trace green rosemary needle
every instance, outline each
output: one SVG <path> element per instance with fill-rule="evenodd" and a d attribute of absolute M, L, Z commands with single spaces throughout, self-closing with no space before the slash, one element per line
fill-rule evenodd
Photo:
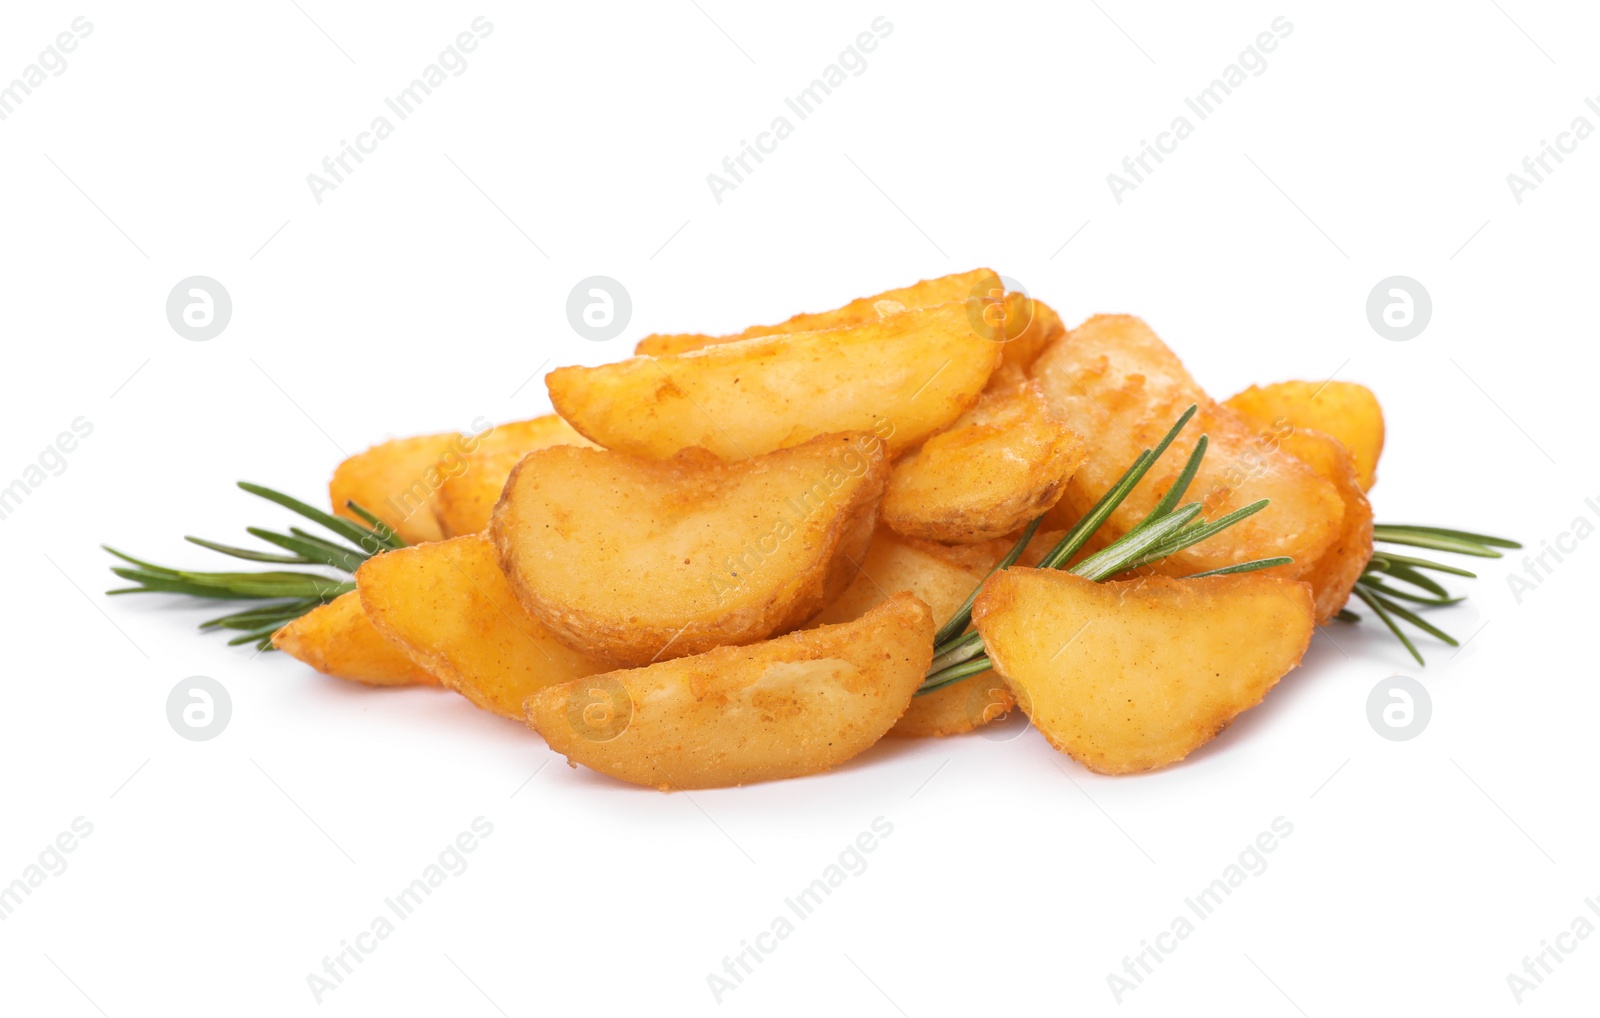
<path fill-rule="evenodd" d="M 114 574 L 136 585 L 109 590 L 107 594 L 174 593 L 207 599 L 261 602 L 257 606 L 201 622 L 199 629 L 240 631 L 228 644 L 254 643 L 258 650 L 271 650 L 271 635 L 283 625 L 355 588 L 351 575 L 372 555 L 405 546 L 403 541 L 373 513 L 351 501 L 346 506 L 368 525 L 337 517 L 275 490 L 243 481 L 239 488 L 290 510 L 330 532 L 335 540 L 292 526 L 284 533 L 251 526 L 246 532 L 280 551 L 264 551 L 228 545 L 191 536 L 185 540 L 212 551 L 249 562 L 326 567 L 339 571 L 343 577 L 308 571 L 205 572 L 173 569 L 139 559 L 105 545 L 104 549 L 128 565 L 111 567 Z"/>

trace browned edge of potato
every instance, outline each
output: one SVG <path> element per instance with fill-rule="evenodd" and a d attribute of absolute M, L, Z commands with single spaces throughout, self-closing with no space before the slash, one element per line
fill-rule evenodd
<path fill-rule="evenodd" d="M 927 605 L 902 592 L 852 622 L 801 631 L 748 646 L 721 647 L 696 655 L 577 680 L 530 695 L 526 703 L 528 723 L 570 761 L 630 783 L 668 790 L 732 786 L 820 773 L 843 763 L 876 743 L 905 711 L 931 660 L 935 623 Z"/>
<path fill-rule="evenodd" d="M 1284 425 L 1322 432 L 1340 441 L 1351 453 L 1360 485 L 1365 492 L 1373 487 L 1385 440 L 1385 424 L 1380 404 L 1371 390 L 1357 383 L 1340 381 L 1313 382 L 1291 381 L 1261 386 L 1253 386 L 1229 398 L 1225 404 L 1237 413 L 1254 421 L 1261 427 L 1280 427 Z"/>
<path fill-rule="evenodd" d="M 481 532 L 487 528 L 495 505 L 511 472 L 523 456 L 532 451 L 554 445 L 574 445 L 588 447 L 594 446 L 557 415 L 553 414 L 500 426 L 482 436 L 476 448 L 467 452 L 446 474 L 438 488 L 433 504 L 433 512 L 443 537 L 452 537 Z"/>

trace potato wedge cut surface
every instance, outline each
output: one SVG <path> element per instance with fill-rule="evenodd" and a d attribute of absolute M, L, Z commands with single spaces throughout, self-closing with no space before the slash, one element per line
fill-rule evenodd
<path fill-rule="evenodd" d="M 569 644 L 632 666 L 698 653 L 719 645 L 748 643 L 802 624 L 842 591 L 856 575 L 853 565 L 868 545 L 888 471 L 881 442 L 868 433 L 825 436 L 743 462 L 726 464 L 700 449 L 663 462 L 613 452 L 558 446 L 532 452 L 516 469 L 494 514 L 491 530 L 504 569 L 524 605 Z"/>
<path fill-rule="evenodd" d="M 1001 537 L 1020 528 L 1055 505 L 1063 495 L 1068 479 L 1088 454 L 1085 441 L 1054 414 L 1035 383 L 1025 381 L 1013 388 L 988 392 L 946 430 L 928 439 L 920 449 L 895 464 L 883 505 L 883 520 L 900 534 L 948 543 L 974 543 Z"/>
<path fill-rule="evenodd" d="M 1259 573 L 1181 580 L 1160 577 L 1097 584 L 1058 570 L 1013 569 L 991 576 L 975 604 L 974 621 L 994 662 L 1034 724 L 1054 746 L 1097 772 L 1115 774 L 1148 770 L 1174 763 L 1211 739 L 1239 713 L 1258 704 L 1283 675 L 1299 664 L 1313 633 L 1311 587 Z"/>
<path fill-rule="evenodd" d="M 1345 506 L 1338 537 L 1301 578 L 1312 585 L 1318 625 L 1327 622 L 1344 607 L 1373 554 L 1373 511 L 1360 482 L 1353 456 L 1337 439 L 1308 428 L 1299 428 L 1277 438 L 1283 448 L 1335 485 Z"/>
<path fill-rule="evenodd" d="M 899 591 L 909 592 L 929 606 L 937 624 L 949 619 L 987 574 L 987 566 L 974 570 L 953 563 L 928 550 L 926 542 L 909 541 L 880 525 L 853 584 L 808 625 L 848 623 L 862 617 Z M 945 736 L 964 733 L 1005 715 L 1016 703 L 1005 684 L 992 676 L 993 682 L 979 677 L 914 699 L 888 734 L 897 737 Z"/>
<path fill-rule="evenodd" d="M 555 409 L 585 436 L 607 449 L 660 460 L 688 447 L 702 447 L 731 462 L 801 443 L 820 434 L 872 430 L 888 443 L 891 456 L 917 445 L 952 422 L 974 403 L 1000 361 L 1003 344 L 988 340 L 977 299 L 906 311 L 851 327 L 743 340 L 676 355 L 641 357 L 599 367 L 566 367 L 551 372 L 546 379 Z"/>
<path fill-rule="evenodd" d="M 1319 382 L 1291 381 L 1246 389 L 1225 401 L 1228 407 L 1262 427 L 1273 427 L 1283 423 L 1322 432 L 1336 438 L 1352 453 L 1362 490 L 1370 490 L 1376 479 L 1376 470 L 1385 440 L 1385 426 L 1381 407 L 1371 390 L 1359 384 L 1339 381 Z"/>
<path fill-rule="evenodd" d="M 288 623 L 272 635 L 273 646 L 322 673 L 375 686 L 438 685 L 438 680 L 413 661 L 403 649 L 380 634 L 366 615 L 357 592 L 350 591 Z"/>
<path fill-rule="evenodd" d="M 978 270 L 936 278 L 855 300 L 839 308 L 819 313 L 802 313 L 775 325 L 753 326 L 738 333 L 722 336 L 698 334 L 658 334 L 647 336 L 637 344 L 635 354 L 652 355 L 681 353 L 723 343 L 759 337 L 846 327 L 874 321 L 897 310 L 911 310 L 998 293 L 1002 288 L 1000 277 L 990 269 Z"/>
<path fill-rule="evenodd" d="M 524 455 L 537 449 L 557 445 L 594 446 L 560 417 L 552 414 L 530 420 L 499 426 L 476 438 L 476 446 L 454 462 L 447 461 L 444 479 L 434 499 L 433 511 L 443 537 L 451 537 L 480 532 L 487 528 L 494 507 L 512 470 Z"/>
<path fill-rule="evenodd" d="M 500 570 L 492 545 L 484 535 L 473 535 L 388 552 L 368 560 L 358 569 L 357 580 L 361 602 L 376 628 L 446 685 L 485 710 L 521 720 L 523 699 L 539 689 L 607 669 L 611 665 L 567 647 L 521 607 Z"/>
<path fill-rule="evenodd" d="M 853 622 L 803 631 L 745 647 L 723 647 L 698 655 L 582 679 L 536 693 L 527 700 L 527 723 L 568 760 L 631 783 L 671 790 L 730 786 L 819 773 L 850 759 L 876 742 L 904 712 L 930 663 L 935 625 L 929 607 L 908 594 L 900 594 Z"/>
<path fill-rule="evenodd" d="M 1126 533 L 1155 506 L 1177 477 L 1202 433 L 1209 436 L 1208 452 L 1184 501 L 1202 501 L 1207 518 L 1214 518 L 1267 497 L 1271 506 L 1212 538 L 1162 561 L 1159 570 L 1183 576 L 1265 557 L 1291 556 L 1295 563 L 1275 570 L 1288 577 L 1303 575 L 1338 537 L 1344 506 L 1334 486 L 1291 455 L 1258 441 L 1255 428 L 1208 397 L 1173 354 L 1141 320 L 1128 316 L 1096 316 L 1073 330 L 1042 355 L 1030 370 L 1053 409 L 1090 444 L 1091 454 L 1073 475 L 1048 527 L 1064 526 L 1088 510 L 1114 484 L 1142 450 L 1155 446 L 1190 404 L 1199 404 L 1198 414 L 1163 457 L 1111 516 L 1102 534 L 1111 539 Z"/>

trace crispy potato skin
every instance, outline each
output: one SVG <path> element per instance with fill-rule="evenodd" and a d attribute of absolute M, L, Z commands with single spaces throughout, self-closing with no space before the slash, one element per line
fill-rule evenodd
<path fill-rule="evenodd" d="M 612 664 L 568 648 L 520 606 L 500 570 L 492 545 L 480 534 L 391 551 L 367 560 L 356 573 L 361 604 L 379 632 L 402 648 L 418 664 L 482 709 L 521 721 L 523 701 L 530 694 L 548 686 L 604 670 Z"/>
<path fill-rule="evenodd" d="M 1253 386 L 1228 399 L 1225 405 L 1261 428 L 1279 428 L 1286 424 L 1298 429 L 1308 429 L 1328 434 L 1342 443 L 1353 456 L 1357 475 L 1363 491 L 1370 490 L 1376 480 L 1376 469 L 1385 442 L 1385 424 L 1380 404 L 1370 389 L 1355 383 L 1338 381 L 1322 382 L 1292 381 L 1265 386 Z"/>
<path fill-rule="evenodd" d="M 1043 302 L 1018 292 L 1010 292 L 1005 295 L 1007 333 L 1008 337 L 1003 354 L 1003 363 L 1024 370 L 1028 369 L 1048 346 L 1066 334 L 1066 327 L 1057 313 Z"/>
<path fill-rule="evenodd" d="M 1065 492 L 1068 479 L 1087 456 L 1087 443 L 1052 412 L 1036 382 L 1023 381 L 1014 387 L 987 391 L 971 410 L 895 465 L 883 506 L 884 521 L 900 534 L 947 543 L 975 543 L 1005 536 L 1055 506 Z"/>
<path fill-rule="evenodd" d="M 726 464 L 700 449 L 663 462 L 613 452 L 558 446 L 533 452 L 515 469 L 489 528 L 503 567 L 523 605 L 563 640 L 628 666 L 704 652 L 720 645 L 749 643 L 800 625 L 840 594 L 856 576 L 852 562 L 866 553 L 888 472 L 882 442 L 868 433 L 824 436 L 739 463 Z"/>
<path fill-rule="evenodd" d="M 922 542 L 910 541 L 880 525 L 853 584 L 812 621 L 811 626 L 855 621 L 899 591 L 907 591 L 929 606 L 937 624 L 951 617 L 987 574 L 987 567 L 972 569 L 949 562 Z M 974 679 L 915 698 L 888 734 L 895 737 L 923 737 L 961 734 L 1004 716 L 1016 703 L 1003 682 Z"/>
<path fill-rule="evenodd" d="M 1337 439 L 1308 428 L 1301 428 L 1277 437 L 1283 449 L 1307 464 L 1322 477 L 1335 485 L 1344 503 L 1344 513 L 1338 538 L 1301 578 L 1313 585 L 1317 624 L 1326 623 L 1344 607 L 1373 554 L 1373 511 L 1360 482 L 1352 455 Z"/>
<path fill-rule="evenodd" d="M 701 447 L 730 462 L 792 446 L 821 434 L 871 430 L 887 441 L 891 456 L 915 446 L 953 421 L 974 403 L 1000 361 L 1003 344 L 990 340 L 977 298 L 896 313 L 851 327 L 739 340 L 681 354 L 636 358 L 600 367 L 566 367 L 551 372 L 546 379 L 555 409 L 582 434 L 607 449 L 653 459 L 665 459 L 688 447 Z"/>
<path fill-rule="evenodd" d="M 529 452 L 554 445 L 594 446 L 557 415 L 552 414 L 530 420 L 503 425 L 476 437 L 476 447 L 448 464 L 444 478 L 433 500 L 434 515 L 443 537 L 452 537 L 481 532 L 487 528 L 494 507 L 513 468 Z"/>
<path fill-rule="evenodd" d="M 875 321 L 896 306 L 903 310 L 918 309 L 977 296 L 984 296 L 1002 291 L 1000 277 L 990 269 L 977 270 L 921 281 L 912 285 L 857 299 L 839 308 L 819 313 L 802 313 L 775 325 L 753 326 L 738 333 L 722 336 L 698 334 L 653 334 L 642 339 L 636 346 L 636 355 L 654 355 L 682 353 L 714 345 L 760 337 L 847 327 Z"/>
<path fill-rule="evenodd" d="M 324 674 L 376 686 L 439 685 L 438 680 L 418 665 L 399 647 L 380 634 L 366 615 L 357 592 L 350 591 L 288 623 L 272 635 L 273 646 Z"/>
<path fill-rule="evenodd" d="M 1201 434 L 1209 435 L 1209 450 L 1185 500 L 1201 500 L 1210 519 L 1268 497 L 1270 507 L 1204 542 L 1163 560 L 1158 570 L 1183 575 L 1266 557 L 1289 555 L 1295 561 L 1272 572 L 1290 578 L 1302 576 L 1338 538 L 1344 506 L 1334 486 L 1291 455 L 1258 441 L 1255 428 L 1207 396 L 1174 355 L 1141 320 L 1130 316 L 1099 316 L 1090 319 L 1044 352 L 1030 371 L 1054 410 L 1088 442 L 1093 454 L 1078 468 L 1045 526 L 1065 527 L 1084 513 L 1110 488 L 1143 449 L 1153 447 L 1190 404 L 1197 404 L 1200 412 L 1124 502 L 1112 514 L 1103 533 L 1112 538 L 1125 533 L 1153 508 L 1180 473 Z"/>
<path fill-rule="evenodd" d="M 1012 688 L 1026 713 L 1051 744 L 1097 772 L 1111 774 L 1133 773 L 1170 765 L 1210 740 L 1238 714 L 1258 704 L 1283 675 L 1299 664 L 1313 633 L 1311 586 L 1259 573 L 1180 580 L 1163 577 L 1097 584 L 1064 572 L 1018 568 L 1000 572 L 986 581 L 974 609 L 974 621 L 998 670 Z"/>
<path fill-rule="evenodd" d="M 627 782 L 667 790 L 732 786 L 819 773 L 844 762 L 874 744 L 905 711 L 931 659 L 934 624 L 929 607 L 908 594 L 898 594 L 854 622 L 798 632 L 749 646 L 717 648 L 702 654 L 582 679 L 533 694 L 526 702 L 528 724 L 571 761 Z"/>
<path fill-rule="evenodd" d="M 439 540 L 442 536 L 433 513 L 438 485 L 442 477 L 440 461 L 463 443 L 463 436 L 457 433 L 442 433 L 391 440 L 374 446 L 339 463 L 329 484 L 330 500 L 335 514 L 361 523 L 361 519 L 346 507 L 347 500 L 354 500 L 383 520 L 408 544 Z"/>

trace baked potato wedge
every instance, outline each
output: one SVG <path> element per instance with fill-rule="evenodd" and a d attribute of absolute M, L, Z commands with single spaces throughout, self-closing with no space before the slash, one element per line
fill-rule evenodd
<path fill-rule="evenodd" d="M 995 667 L 1011 687 L 1024 711 L 1052 745 L 1095 771 L 1114 775 L 1148 770 L 1174 763 L 1211 739 L 1238 714 L 1258 704 L 1283 675 L 1298 665 L 1314 632 L 1310 585 L 1256 573 L 1178 580 L 1161 576 L 1097 584 L 1062 571 L 1012 568 L 987 579 L 974 607 L 974 621 Z"/>
<path fill-rule="evenodd" d="M 881 441 L 860 432 L 826 436 L 730 465 L 700 449 L 687 450 L 670 460 L 651 460 L 608 451 L 557 445 L 528 454 L 516 468 L 494 513 L 490 530 L 502 565 L 522 604 L 567 643 L 631 667 L 706 651 L 720 645 L 750 643 L 802 624 L 844 590 L 869 542 L 888 471 Z"/>
<path fill-rule="evenodd" d="M 987 574 L 987 566 L 975 570 L 954 564 L 928 549 L 927 543 L 908 540 L 880 525 L 851 585 L 808 625 L 815 626 L 856 621 L 900 591 L 909 592 L 929 606 L 937 624 L 950 618 Z M 997 680 L 972 679 L 916 698 L 887 734 L 899 737 L 945 736 L 964 733 L 1004 716 L 1015 703 L 1007 687 Z"/>
<path fill-rule="evenodd" d="M 1175 356 L 1141 320 L 1127 315 L 1094 316 L 1043 353 L 1030 372 L 1052 407 L 1071 429 L 1086 437 L 1093 452 L 1075 472 L 1046 527 L 1063 527 L 1089 509 L 1120 477 L 1142 450 L 1155 446 L 1191 403 L 1200 407 L 1195 419 L 1110 517 L 1102 533 L 1108 541 L 1126 533 L 1152 509 L 1177 478 L 1201 434 L 1209 435 L 1208 451 L 1184 501 L 1202 501 L 1206 517 L 1214 518 L 1264 498 L 1272 505 L 1214 537 L 1164 560 L 1157 568 L 1170 575 L 1186 575 L 1262 558 L 1289 555 L 1294 561 L 1273 571 L 1288 578 L 1303 575 L 1335 541 L 1341 529 L 1343 504 L 1335 487 L 1293 456 L 1258 439 L 1256 428 L 1208 397 Z"/>
<path fill-rule="evenodd" d="M 731 786 L 818 773 L 844 762 L 877 742 L 906 709 L 930 662 L 935 625 L 928 605 L 902 592 L 852 622 L 797 632 L 749 646 L 720 648 L 635 669 L 604 673 L 540 691 L 527 699 L 527 722 L 571 762 L 631 783 L 668 790 Z"/>
<path fill-rule="evenodd" d="M 698 334 L 655 334 L 647 336 L 635 346 L 637 355 L 657 355 L 682 353 L 708 346 L 760 337 L 847 327 L 874 321 L 888 314 L 998 293 L 1002 288 L 1000 277 L 990 269 L 978 269 L 969 272 L 949 275 L 855 300 L 839 308 L 819 313 L 802 313 L 775 325 L 753 326 L 738 333 L 721 336 Z"/>
<path fill-rule="evenodd" d="M 1023 380 L 1013 387 L 985 392 L 976 405 L 941 432 L 895 464 L 883 504 L 883 519 L 891 528 L 904 535 L 948 543 L 972 543 L 996 539 L 1017 530 L 1055 505 L 1064 494 L 1068 478 L 1088 454 L 1085 441 L 1054 414 L 1035 383 Z"/>
<path fill-rule="evenodd" d="M 703 447 L 728 462 L 757 456 L 831 432 L 874 431 L 888 444 L 891 456 L 918 445 L 956 419 L 975 402 L 1001 358 L 1003 344 L 991 340 L 976 299 L 905 311 L 849 327 L 741 340 L 680 354 L 641 357 L 598 367 L 566 367 L 550 372 L 546 381 L 556 410 L 585 436 L 609 450 L 662 460 L 687 447 Z"/>
<path fill-rule="evenodd" d="M 351 456 L 338 465 L 329 484 L 330 502 L 336 515 L 365 523 L 345 505 L 352 499 L 390 525 L 407 544 L 439 540 L 442 535 L 434 516 L 437 491 L 445 476 L 440 461 L 462 447 L 463 435 L 452 432 L 401 438 L 384 442 Z"/>
<path fill-rule="evenodd" d="M 400 647 L 415 662 L 482 709 L 518 720 L 523 718 L 522 700 L 539 689 L 605 670 L 612 665 L 567 647 L 521 607 L 501 572 L 492 545 L 484 535 L 471 535 L 387 552 L 363 563 L 356 574 L 361 603 L 377 630 Z"/>
<path fill-rule="evenodd" d="M 1332 619 L 1344 607 L 1373 554 L 1373 511 L 1360 482 L 1353 456 L 1338 440 L 1307 427 L 1277 436 L 1282 448 L 1302 461 L 1335 486 L 1343 502 L 1344 510 L 1338 537 L 1301 578 L 1312 585 L 1317 623 L 1322 624 Z"/>
<path fill-rule="evenodd" d="M 1291 381 L 1264 386 L 1253 386 L 1228 399 L 1224 405 L 1262 428 L 1289 427 L 1319 431 L 1340 441 L 1352 454 L 1361 487 L 1365 492 L 1373 486 L 1385 439 L 1385 426 L 1381 407 L 1370 389 L 1356 383 L 1335 381 L 1323 382 Z"/>
<path fill-rule="evenodd" d="M 272 635 L 273 646 L 324 674 L 376 686 L 439 685 L 438 680 L 413 661 L 404 650 L 379 633 L 366 615 L 357 592 L 350 591 L 286 624 Z"/>
<path fill-rule="evenodd" d="M 538 449 L 556 445 L 594 446 L 557 415 L 552 414 L 530 420 L 499 426 L 479 437 L 475 448 L 462 456 L 456 469 L 447 471 L 433 501 L 434 515 L 443 537 L 452 537 L 480 532 L 487 528 L 494 507 L 512 470 L 524 455 Z"/>
<path fill-rule="evenodd" d="M 1023 293 L 1013 291 L 1005 294 L 1007 337 L 1003 354 L 1003 363 L 1026 371 L 1048 346 L 1066 334 L 1066 329 L 1059 315 L 1041 300 L 1029 297 Z"/>

